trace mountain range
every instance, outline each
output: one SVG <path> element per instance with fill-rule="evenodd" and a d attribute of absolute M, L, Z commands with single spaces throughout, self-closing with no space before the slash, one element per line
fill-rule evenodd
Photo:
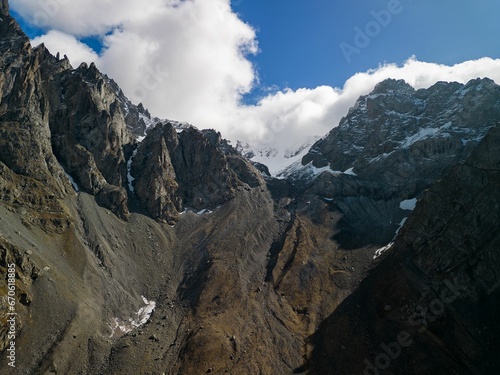
<path fill-rule="evenodd" d="M 360 97 L 338 125 L 310 147 L 299 148 L 293 156 L 303 156 L 276 175 L 270 174 L 262 153 L 256 162 L 244 143 L 234 146 L 215 130 L 200 130 L 190 124 L 156 118 L 141 104 L 133 105 L 114 81 L 99 71 L 93 63 L 72 67 L 67 57 L 54 56 L 42 45 L 35 48 L 9 12 L 7 0 L 0 4 L 0 285 L 0 370 L 6 374 L 443 374 L 495 374 L 500 368 L 499 351 L 500 187 L 500 87 L 487 78 L 466 83 L 442 82 L 418 91 L 403 81 L 385 80 L 368 95 Z"/>

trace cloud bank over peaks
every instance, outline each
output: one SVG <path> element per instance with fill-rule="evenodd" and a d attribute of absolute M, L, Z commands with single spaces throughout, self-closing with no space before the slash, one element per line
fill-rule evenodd
<path fill-rule="evenodd" d="M 378 83 L 388 78 L 403 79 L 416 89 L 429 87 L 439 81 L 454 81 L 465 83 L 472 79 L 488 77 L 500 84 L 500 59 L 484 58 L 450 66 L 419 61 L 413 56 L 402 65 L 386 64 L 366 72 L 358 73 L 348 79 L 342 88 L 323 86 L 312 89 L 286 90 L 264 97 L 256 106 L 240 106 L 235 112 L 234 122 L 241 126 L 228 128 L 224 135 L 232 139 L 246 140 L 258 154 L 254 160 L 268 164 L 272 173 L 277 173 L 286 166 L 300 159 L 305 151 L 296 155 L 295 154 L 304 143 L 312 144 L 314 140 L 325 135 L 339 123 L 360 96 L 369 94 Z"/>
<path fill-rule="evenodd" d="M 256 32 L 251 26 L 243 22 L 231 8 L 229 0 L 151 0 L 146 3 L 128 0 L 46 0 L 39 2 L 28 0 L 10 0 L 11 7 L 34 25 L 43 26 L 47 33 L 33 40 L 34 45 L 43 42 L 52 53 L 67 54 L 74 67 L 85 61 L 94 61 L 99 69 L 114 79 L 132 101 L 144 104 L 154 116 L 190 122 L 199 128 L 215 128 L 232 141 L 240 140 L 248 143 L 257 154 L 256 160 L 268 163 L 273 173 L 301 157 L 300 146 L 312 143 L 335 127 L 359 97 L 369 93 L 377 83 L 387 78 L 403 79 L 416 88 L 428 87 L 438 81 L 456 81 L 464 83 L 478 77 L 488 77 L 500 84 L 500 60 L 485 58 L 450 66 L 418 61 L 414 56 L 401 65 L 385 64 L 369 71 L 356 74 L 346 81 L 342 88 L 323 86 L 295 90 L 287 89 L 272 92 L 254 105 L 242 105 L 242 96 L 251 91 L 259 78 L 247 56 L 258 52 Z M 81 42 L 78 38 L 92 36 L 102 39 L 104 47 L 99 55 Z"/>

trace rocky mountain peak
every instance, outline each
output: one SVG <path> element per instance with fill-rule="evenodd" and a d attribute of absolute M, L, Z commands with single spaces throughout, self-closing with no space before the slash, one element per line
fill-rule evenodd
<path fill-rule="evenodd" d="M 93 62 L 89 65 L 83 61 L 77 69 L 77 73 L 78 72 L 86 79 L 91 83 L 95 83 L 98 79 L 102 79 L 103 78 L 103 74 L 98 70 L 96 66 Z"/>
<path fill-rule="evenodd" d="M 20 132 L 17 122 L 30 122 L 33 134 L 37 133 L 38 150 L 32 147 L 35 157 L 21 149 L 11 150 L 14 139 L 27 139 L 24 135 L 9 133 L 1 142 L 10 145 L 0 152 L 0 158 L 13 172 L 26 174 L 30 170 L 38 170 L 37 178 L 63 194 L 69 187 L 71 182 L 76 190 L 93 195 L 98 203 L 124 219 L 128 217 L 130 199 L 135 200 L 154 218 L 172 222 L 186 206 L 199 210 L 213 208 L 234 196 L 233 190 L 242 184 L 226 159 L 225 152 L 230 148 L 219 134 L 203 133 L 184 124 L 172 122 L 153 128 L 160 120 L 154 119 L 143 105 L 133 105 L 115 82 L 100 72 L 94 63 L 83 63 L 76 69 L 72 68 L 67 57 L 53 56 L 44 44 L 32 49 L 27 38 L 14 20 L 0 23 L 6 32 L 1 34 L 0 46 L 6 52 L 1 55 L 0 88 L 2 96 L 0 119 L 12 121 L 13 132 Z M 47 158 L 49 153 L 58 172 L 49 171 L 41 160 Z M 19 66 L 28 67 L 19 73 Z M 164 161 L 156 166 L 157 158 Z M 138 160 L 142 163 L 140 168 L 136 167 Z M 147 128 L 153 130 L 146 135 Z M 137 145 L 145 137 L 144 143 Z M 143 176 L 146 170 L 150 175 Z"/>
<path fill-rule="evenodd" d="M 413 87 L 405 81 L 401 79 L 398 80 L 394 79 L 387 79 L 377 84 L 372 92 L 372 95 L 381 94 L 393 93 L 395 92 L 414 91 Z"/>
<path fill-rule="evenodd" d="M 465 89 L 468 89 L 469 87 L 484 88 L 493 88 L 498 85 L 491 79 L 487 77 L 483 77 L 485 78 L 478 78 L 470 80 L 469 82 L 465 84 Z"/>
<path fill-rule="evenodd" d="M 177 220 L 182 210 L 187 208 L 199 211 L 206 209 L 212 210 L 234 197 L 237 188 L 244 185 L 248 179 L 248 175 L 240 173 L 240 165 L 235 165 L 233 159 L 239 157 L 225 152 L 228 148 L 227 142 L 223 141 L 219 133 L 212 131 L 206 131 L 202 132 L 192 127 L 181 130 L 176 129 L 172 123 L 168 121 L 164 123 L 158 123 L 154 128 L 150 129 L 145 139 L 139 144 L 130 161 L 130 176 L 134 179 L 130 184 L 131 189 L 153 217 L 172 223 Z M 256 176 L 257 170 L 249 173 Z M 256 181 L 255 177 L 250 181 Z"/>
<path fill-rule="evenodd" d="M 41 68 L 46 76 L 50 76 L 65 71 L 71 70 L 72 67 L 68 58 L 65 54 L 62 60 L 59 55 L 53 56 L 43 43 L 33 48 L 33 51 L 39 60 L 39 64 Z"/>
<path fill-rule="evenodd" d="M 0 5 L 0 13 L 3 15 L 8 15 L 10 14 L 9 9 L 9 5 L 8 0 L 1 0 Z"/>
<path fill-rule="evenodd" d="M 374 92 L 360 98 L 347 116 L 342 119 L 338 127 L 333 129 L 328 135 L 316 143 L 302 161 L 303 166 L 311 162 L 317 167 L 329 165 L 331 169 L 343 171 L 352 168 L 358 173 L 373 174 L 372 170 L 373 166 L 393 158 L 395 154 L 403 153 L 425 143 L 433 142 L 448 143 L 453 139 L 458 145 L 465 134 L 470 132 L 473 136 L 466 143 L 473 142 L 477 143 L 500 118 L 500 103 L 498 97 L 500 89 L 493 81 L 486 79 L 477 79 L 465 85 L 457 83 L 438 83 L 429 88 L 416 91 L 403 81 L 387 80 L 378 85 Z"/>
<path fill-rule="evenodd" d="M 31 50 L 31 47 L 29 39 L 20 26 L 9 14 L 8 5 L 7 1 L 2 0 L 2 17 L 0 17 L 0 36 L 1 34 L 0 51 L 2 56 L 0 58 L 5 59 L 11 54 L 16 54 L 21 50 L 27 51 Z"/>
<path fill-rule="evenodd" d="M 317 191 L 324 191 L 325 183 L 329 184 L 330 195 L 336 195 L 335 201 L 339 210 L 343 212 L 346 228 L 356 228 L 353 232 L 362 233 L 357 239 L 365 241 L 371 237 L 363 228 L 373 227 L 368 231 L 379 234 L 370 241 L 389 241 L 403 218 L 402 212 L 398 210 L 399 203 L 407 199 L 415 199 L 453 166 L 464 161 L 477 146 L 490 129 L 500 121 L 500 87 L 489 79 L 475 79 L 466 84 L 439 82 L 427 89 L 415 90 L 403 81 L 387 80 L 381 83 L 368 95 L 360 97 L 356 104 L 332 131 L 314 145 L 303 159 L 301 165 L 292 166 L 285 174 L 297 184 L 309 184 Z M 391 218 L 384 221 L 381 217 Z"/>

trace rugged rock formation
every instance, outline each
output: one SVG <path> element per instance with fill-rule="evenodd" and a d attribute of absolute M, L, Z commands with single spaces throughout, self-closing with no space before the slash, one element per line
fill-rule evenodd
<path fill-rule="evenodd" d="M 312 161 L 314 167 L 323 167 L 329 165 L 332 170 L 345 171 L 351 168 L 359 176 L 380 180 L 395 186 L 406 185 L 410 177 L 431 183 L 446 169 L 465 158 L 484 136 L 489 128 L 495 125 L 500 117 L 500 106 L 498 99 L 500 88 L 490 79 L 476 79 L 466 85 L 440 82 L 427 89 L 415 90 L 403 81 L 387 80 L 377 85 L 372 93 L 359 99 L 356 104 L 341 121 L 338 127 L 334 129 L 325 137 L 314 145 L 302 161 L 304 165 Z"/>
<path fill-rule="evenodd" d="M 176 221 L 184 206 L 198 211 L 205 209 L 213 209 L 233 198 L 238 187 L 244 185 L 231 168 L 227 158 L 222 151 L 220 138 L 208 138 L 194 128 L 189 128 L 178 133 L 171 123 L 159 124 L 155 128 L 151 129 L 131 159 L 131 175 L 134 179 L 131 186 L 139 199 L 147 209 L 150 215 L 155 218 L 166 220 L 172 223 Z M 258 179 L 258 172 L 254 170 L 241 177 L 255 184 Z M 244 168 L 233 161 L 234 166 L 239 170 Z"/>
<path fill-rule="evenodd" d="M 497 320 L 500 311 L 498 281 L 500 234 L 500 126 L 493 128 L 464 164 L 456 167 L 440 182 L 427 191 L 408 221 L 386 259 L 363 281 L 356 292 L 347 299 L 337 310 L 321 324 L 319 330 L 312 338 L 316 350 L 306 367 L 312 373 L 335 374 L 340 372 L 373 374 L 380 373 L 397 374 L 409 373 L 416 374 L 485 374 L 498 372 L 500 365 L 497 354 L 499 331 Z"/>
<path fill-rule="evenodd" d="M 51 135 L 48 120 L 48 104 L 42 86 L 42 78 L 38 70 L 39 60 L 32 50 L 28 39 L 20 29 L 17 23 L 6 14 L 0 24 L 0 32 L 3 37 L 0 46 L 0 91 L 2 98 L 0 109 L 0 121 L 2 121 L 0 152 L 0 161 L 18 175 L 29 176 L 44 184 L 53 194 L 62 195 L 67 187 L 62 181 L 63 172 L 52 152 L 51 143 Z"/>
<path fill-rule="evenodd" d="M 500 121 L 500 87 L 488 79 L 476 79 L 465 85 L 457 83 L 438 83 L 428 89 L 415 90 L 403 81 L 387 80 L 377 85 L 373 92 L 360 98 L 355 105 L 341 121 L 340 125 L 313 146 L 302 162 L 303 166 L 292 166 L 286 173 L 290 178 L 298 180 L 300 185 L 306 185 L 314 195 L 320 195 L 330 201 L 333 208 L 345 214 L 341 224 L 343 230 L 337 238 L 346 246 L 357 247 L 372 243 L 387 244 L 392 238 L 406 214 L 399 206 L 402 201 L 421 197 L 422 192 L 449 171 L 451 167 L 465 160 L 490 128 Z"/>
<path fill-rule="evenodd" d="M 0 4 L 0 11 L 2 15 L 9 15 L 9 7 L 8 0 L 2 0 Z"/>
<path fill-rule="evenodd" d="M 123 187 L 126 174 L 126 164 L 124 152 L 124 145 L 132 143 L 132 137 L 127 128 L 124 115 L 115 94 L 108 83 L 107 78 L 101 75 L 93 64 L 88 67 L 83 63 L 77 70 L 65 70 L 58 76 L 50 77 L 51 118 L 50 120 L 55 153 L 58 157 L 68 168 L 68 173 L 72 174 L 77 171 L 73 163 L 81 158 L 77 155 L 72 155 L 77 146 L 81 146 L 89 153 L 89 157 L 94 165 L 88 165 L 109 184 Z M 103 187 L 85 183 L 91 176 L 78 176 L 75 180 L 92 193 L 96 193 Z"/>
<path fill-rule="evenodd" d="M 0 317 L 0 372 L 8 374 L 6 313 L 10 307 L 6 298 L 8 266 L 15 262 L 17 274 L 15 292 L 17 371 L 24 374 L 279 374 L 378 373 L 376 366 L 387 366 L 385 374 L 424 373 L 490 374 L 498 372 L 497 349 L 499 212 L 499 127 L 492 127 L 499 118 L 500 88 L 488 80 L 475 80 L 466 85 L 440 83 L 430 89 L 416 91 L 402 82 L 389 80 L 380 84 L 371 95 L 361 98 L 342 123 L 311 150 L 307 166 L 291 166 L 287 178 L 270 178 L 264 165 L 252 165 L 213 129 L 200 131 L 188 124 L 156 119 L 141 105 L 132 105 L 116 84 L 90 64 L 73 69 L 66 58 L 53 57 L 43 45 L 33 49 L 15 21 L 8 14 L 8 3 L 3 0 L 0 24 Z M 392 240 L 405 217 L 410 216 L 386 256 L 374 260 L 375 250 Z M 412 345 L 382 356 L 381 342 L 390 344 L 399 338 L 404 345 L 411 338 Z M 436 299 L 448 285 L 459 285 L 460 292 L 442 305 Z"/>
<path fill-rule="evenodd" d="M 128 195 L 127 191 L 128 185 L 138 184 L 137 194 L 145 209 L 155 218 L 175 221 L 186 205 L 194 209 L 212 209 L 234 196 L 232 190 L 241 183 L 230 169 L 223 153 L 231 147 L 218 135 L 205 132 L 206 138 L 195 128 L 172 122 L 176 129 L 185 129 L 186 133 L 177 135 L 172 127 L 172 135 L 165 138 L 170 147 L 175 175 L 168 174 L 168 166 L 156 165 L 157 158 L 170 158 L 160 146 L 152 144 L 159 139 L 155 130 L 137 151 L 142 164 L 127 165 L 139 137 L 144 138 L 147 128 L 160 121 L 152 118 L 142 105 L 134 106 L 125 96 L 116 83 L 98 71 L 95 65 L 82 64 L 78 69 L 73 70 L 67 58 L 54 57 L 43 45 L 33 49 L 15 21 L 7 15 L 2 24 L 4 68 L 0 82 L 3 93 L 2 107 L 22 112 L 10 115 L 15 121 L 8 128 L 6 121 L 2 128 L 5 158 L 0 159 L 17 173 L 21 166 L 26 167 L 43 164 L 42 160 L 36 160 L 47 155 L 47 165 L 39 170 L 32 167 L 41 176 L 33 176 L 48 185 L 49 189 L 64 192 L 69 185 L 61 166 L 80 190 L 96 196 L 98 203 L 110 209 L 122 219 L 129 215 Z M 22 130 L 16 125 L 21 121 L 42 122 L 45 127 Z M 29 69 L 21 69 L 24 79 L 16 74 L 22 58 L 29 64 Z M 142 150 L 147 150 L 149 162 L 146 166 Z M 4 122 L 10 118 L 7 113 L 2 115 Z M 55 183 L 62 185 L 57 190 L 51 186 Z M 134 183 L 128 181 L 132 175 L 137 178 Z M 150 154 L 149 146 L 158 151 Z M 28 135 L 18 133 L 23 132 L 38 132 Z M 16 139 L 32 144 L 20 144 Z"/>
<path fill-rule="evenodd" d="M 179 187 L 167 143 L 170 143 L 170 149 L 174 149 L 178 143 L 178 139 L 175 129 L 168 124 L 164 126 L 159 124 L 152 130 L 134 153 L 131 163 L 131 176 L 137 176 L 130 185 L 139 199 L 152 217 L 159 218 L 172 222 L 179 218 L 179 214 L 182 210 L 182 199 L 178 191 Z"/>
<path fill-rule="evenodd" d="M 12 210 L 17 209 L 25 225 L 39 224 L 48 232 L 58 231 L 68 227 L 70 219 L 59 200 L 72 190 L 63 170 L 52 152 L 51 135 L 49 124 L 48 101 L 44 93 L 41 74 L 38 68 L 40 63 L 39 58 L 33 51 L 26 36 L 20 29 L 18 24 L 6 12 L 0 22 L 0 97 L 0 194 L 4 203 Z M 7 3 L 3 1 L 2 10 L 8 9 Z"/>

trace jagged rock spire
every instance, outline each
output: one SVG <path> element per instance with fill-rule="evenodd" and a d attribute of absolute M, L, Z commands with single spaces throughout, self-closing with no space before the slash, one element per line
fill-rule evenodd
<path fill-rule="evenodd" d="M 1 0 L 0 5 L 0 13 L 3 15 L 9 15 L 9 5 L 8 0 Z"/>

